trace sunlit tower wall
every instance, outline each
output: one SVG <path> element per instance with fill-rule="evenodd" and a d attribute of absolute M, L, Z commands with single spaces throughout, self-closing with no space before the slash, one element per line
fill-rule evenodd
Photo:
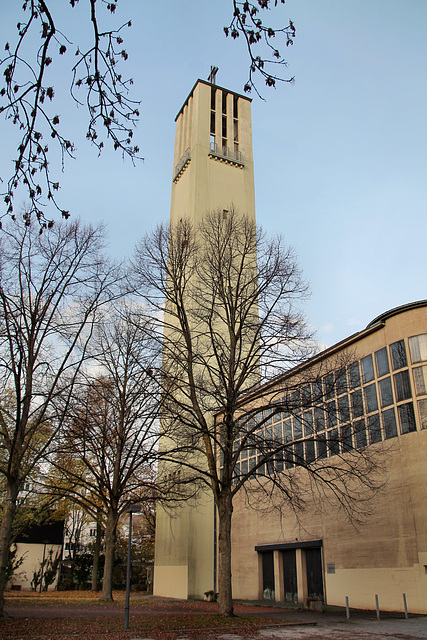
<path fill-rule="evenodd" d="M 176 125 L 170 218 L 171 225 L 177 224 L 182 219 L 187 219 L 196 225 L 208 211 L 228 212 L 231 208 L 255 221 L 255 206 L 250 99 L 210 82 L 198 79 L 176 117 Z M 178 507 L 171 516 L 160 507 L 157 509 L 154 584 L 154 595 L 182 598 L 202 598 L 205 591 L 216 588 L 215 565 L 215 506 L 211 492 L 206 492 L 197 501 L 191 500 Z"/>

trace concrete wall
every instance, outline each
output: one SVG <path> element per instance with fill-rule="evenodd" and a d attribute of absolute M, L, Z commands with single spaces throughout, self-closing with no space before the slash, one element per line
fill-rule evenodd
<path fill-rule="evenodd" d="M 15 586 L 20 586 L 21 590 L 28 591 L 32 589 L 31 584 L 33 577 L 33 573 L 39 569 L 42 562 L 45 544 L 29 543 L 17 543 L 17 558 L 24 558 L 24 561 L 17 571 L 12 577 L 8 585 L 9 589 Z M 53 559 L 61 553 L 62 545 L 46 544 L 45 554 L 45 558 L 49 558 L 49 553 L 51 550 Z M 58 577 L 47 590 L 52 590 L 56 589 L 59 573 L 58 571 Z"/>

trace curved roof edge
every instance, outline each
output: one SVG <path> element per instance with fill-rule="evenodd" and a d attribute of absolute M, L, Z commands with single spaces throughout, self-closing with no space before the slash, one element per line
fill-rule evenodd
<path fill-rule="evenodd" d="M 366 327 L 367 330 L 378 324 L 384 322 L 389 318 L 400 313 L 414 309 L 422 307 L 427 306 L 427 300 L 422 300 L 398 306 L 387 311 L 373 319 Z"/>

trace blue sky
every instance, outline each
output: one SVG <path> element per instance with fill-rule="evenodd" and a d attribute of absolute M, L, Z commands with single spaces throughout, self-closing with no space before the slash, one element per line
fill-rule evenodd
<path fill-rule="evenodd" d="M 266 102 L 253 95 L 252 113 L 257 221 L 271 234 L 281 233 L 294 248 L 313 294 L 303 308 L 321 343 L 329 345 L 365 327 L 372 318 L 392 307 L 426 297 L 427 240 L 427 0 L 289 0 L 270 14 L 276 26 L 292 18 L 297 30 L 295 44 L 284 51 L 289 62 L 289 74 L 296 77 L 294 85 L 281 85 L 275 90 L 261 88 Z M 75 216 L 91 222 L 105 220 L 109 229 L 111 253 L 120 258 L 131 255 L 136 238 L 168 218 L 172 175 L 175 116 L 197 78 L 207 78 L 211 63 L 219 67 L 217 83 L 241 93 L 247 76 L 247 59 L 242 42 L 225 39 L 222 29 L 230 20 L 231 0 L 158 0 L 154 3 L 143 0 L 120 0 L 115 22 L 132 20 L 132 28 L 125 31 L 125 45 L 130 57 L 122 72 L 134 79 L 133 96 L 141 101 L 141 119 L 136 136 L 145 160 L 134 167 L 111 150 L 101 156 L 85 142 L 85 112 L 69 103 L 66 59 L 51 66 L 52 82 L 56 82 L 57 109 L 67 135 L 77 144 L 77 160 L 66 160 L 65 173 L 56 172 L 61 183 L 60 202 Z M 85 40 L 87 3 L 82 0 L 74 11 L 64 0 L 58 12 L 62 28 L 75 45 Z M 1 0 L 0 43 L 13 39 L 19 4 Z M 9 126 L 2 120 L 0 126 L 2 144 L 0 175 L 6 176 L 15 142 Z"/>

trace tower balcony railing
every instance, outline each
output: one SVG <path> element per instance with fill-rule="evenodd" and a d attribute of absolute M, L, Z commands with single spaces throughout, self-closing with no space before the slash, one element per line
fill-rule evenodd
<path fill-rule="evenodd" d="M 244 165 L 242 151 L 230 149 L 229 147 L 225 146 L 218 145 L 217 143 L 211 142 L 210 147 L 210 153 L 209 155 L 217 157 L 221 159 L 225 159 L 231 161 L 231 163 L 240 165 Z"/>
<path fill-rule="evenodd" d="M 173 181 L 175 182 L 181 175 L 189 163 L 191 159 L 190 150 L 191 149 L 187 148 L 184 154 L 180 159 L 178 163 L 176 164 L 175 169 Z"/>

